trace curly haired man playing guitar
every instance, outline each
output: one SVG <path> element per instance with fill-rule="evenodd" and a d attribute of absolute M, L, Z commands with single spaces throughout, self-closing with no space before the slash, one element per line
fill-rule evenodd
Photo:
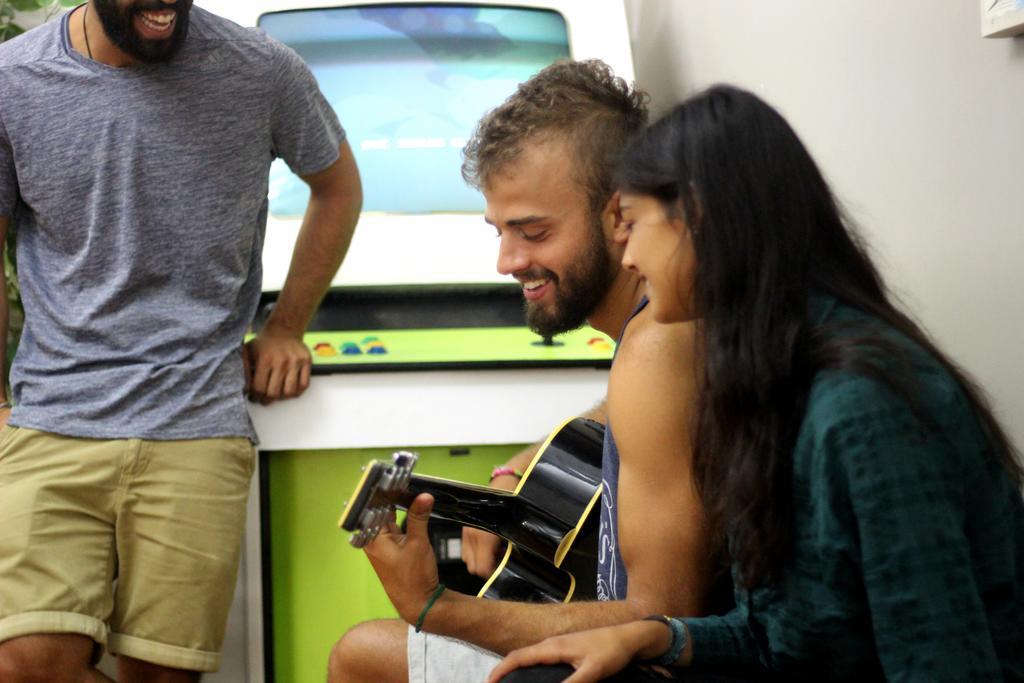
<path fill-rule="evenodd" d="M 655 324 L 645 307 L 645 282 L 621 266 L 623 232 L 611 175 L 616 159 L 629 139 L 647 121 L 646 95 L 631 88 L 602 62 L 559 62 L 536 75 L 481 121 L 465 152 L 464 177 L 482 190 L 486 200 L 485 217 L 501 241 L 497 269 L 521 282 L 530 327 L 547 336 L 587 324 L 620 341 L 609 379 L 607 401 L 588 415 L 608 424 L 602 466 L 601 531 L 596 601 L 546 604 L 481 599 L 441 588 L 426 526 L 434 502 L 429 494 L 420 495 L 410 505 L 405 535 L 392 527 L 366 547 L 367 554 L 401 620 L 363 622 L 346 633 L 332 650 L 329 681 L 481 681 L 504 653 L 557 634 L 631 621 L 653 613 L 696 615 L 707 612 L 715 562 L 708 555 L 702 514 L 691 473 L 690 425 L 679 417 L 678 406 L 689 403 L 694 391 L 692 326 Z M 494 570 L 498 539 L 479 530 L 466 530 L 463 553 L 469 570 L 484 577 Z M 535 453 L 532 448 L 515 456 L 491 485 L 512 490 Z M 494 406 L 495 411 L 515 411 L 512 404 Z"/>

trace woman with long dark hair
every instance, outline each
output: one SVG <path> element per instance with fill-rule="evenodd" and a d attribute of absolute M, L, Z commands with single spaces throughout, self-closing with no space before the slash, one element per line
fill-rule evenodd
<path fill-rule="evenodd" d="M 853 679 L 989 681 L 1024 679 L 1024 507 L 1019 457 L 976 386 L 893 301 L 861 242 L 847 225 L 821 172 L 784 118 L 754 94 L 718 85 L 680 104 L 632 143 L 622 163 L 620 213 L 628 243 L 623 262 L 644 276 L 654 316 L 660 322 L 697 320 L 700 352 L 695 367 L 700 388 L 694 451 L 697 485 L 709 522 L 731 560 L 737 608 L 722 617 L 648 620 L 556 638 L 511 654 L 494 672 L 493 682 L 520 665 L 568 662 L 571 682 L 598 680 L 638 658 L 695 670 Z"/>

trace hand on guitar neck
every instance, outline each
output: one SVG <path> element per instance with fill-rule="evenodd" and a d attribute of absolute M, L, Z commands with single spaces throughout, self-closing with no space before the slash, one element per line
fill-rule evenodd
<path fill-rule="evenodd" d="M 409 506 L 406 518 L 406 531 L 403 535 L 393 516 L 373 541 L 365 547 L 366 554 L 386 591 L 389 598 L 403 620 L 409 623 L 415 623 L 424 606 L 439 583 L 436 558 L 427 532 L 428 521 L 435 502 L 433 496 L 425 493 L 417 496 Z"/>

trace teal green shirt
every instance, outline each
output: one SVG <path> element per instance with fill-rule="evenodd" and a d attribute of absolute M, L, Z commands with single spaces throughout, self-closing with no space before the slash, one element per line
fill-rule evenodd
<path fill-rule="evenodd" d="M 723 616 L 686 620 L 693 645 L 694 664 L 707 667 L 736 666 L 824 676 L 831 680 L 958 681 L 1024 680 L 1024 501 L 995 455 L 961 388 L 933 357 L 894 332 L 909 353 L 915 377 L 914 405 L 883 382 L 850 372 L 823 371 L 814 378 L 793 456 L 795 550 L 777 585 L 748 592 L 737 590 L 737 608 Z M 867 321 L 865 316 L 832 300 L 820 312 L 819 321 Z"/>

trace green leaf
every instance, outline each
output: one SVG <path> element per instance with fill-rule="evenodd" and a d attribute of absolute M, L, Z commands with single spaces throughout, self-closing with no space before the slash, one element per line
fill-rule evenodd
<path fill-rule="evenodd" d="M 9 0 L 9 4 L 17 11 L 24 12 L 34 11 L 40 9 L 46 5 L 50 4 L 51 0 Z"/>
<path fill-rule="evenodd" d="M 61 7 L 68 8 L 72 8 L 76 7 L 81 4 L 82 4 L 82 0 L 59 0 L 58 3 Z"/>
<path fill-rule="evenodd" d="M 9 23 L 0 27 L 0 42 L 3 42 L 12 38 L 24 32 L 24 29 L 17 25 L 12 23 Z"/>

